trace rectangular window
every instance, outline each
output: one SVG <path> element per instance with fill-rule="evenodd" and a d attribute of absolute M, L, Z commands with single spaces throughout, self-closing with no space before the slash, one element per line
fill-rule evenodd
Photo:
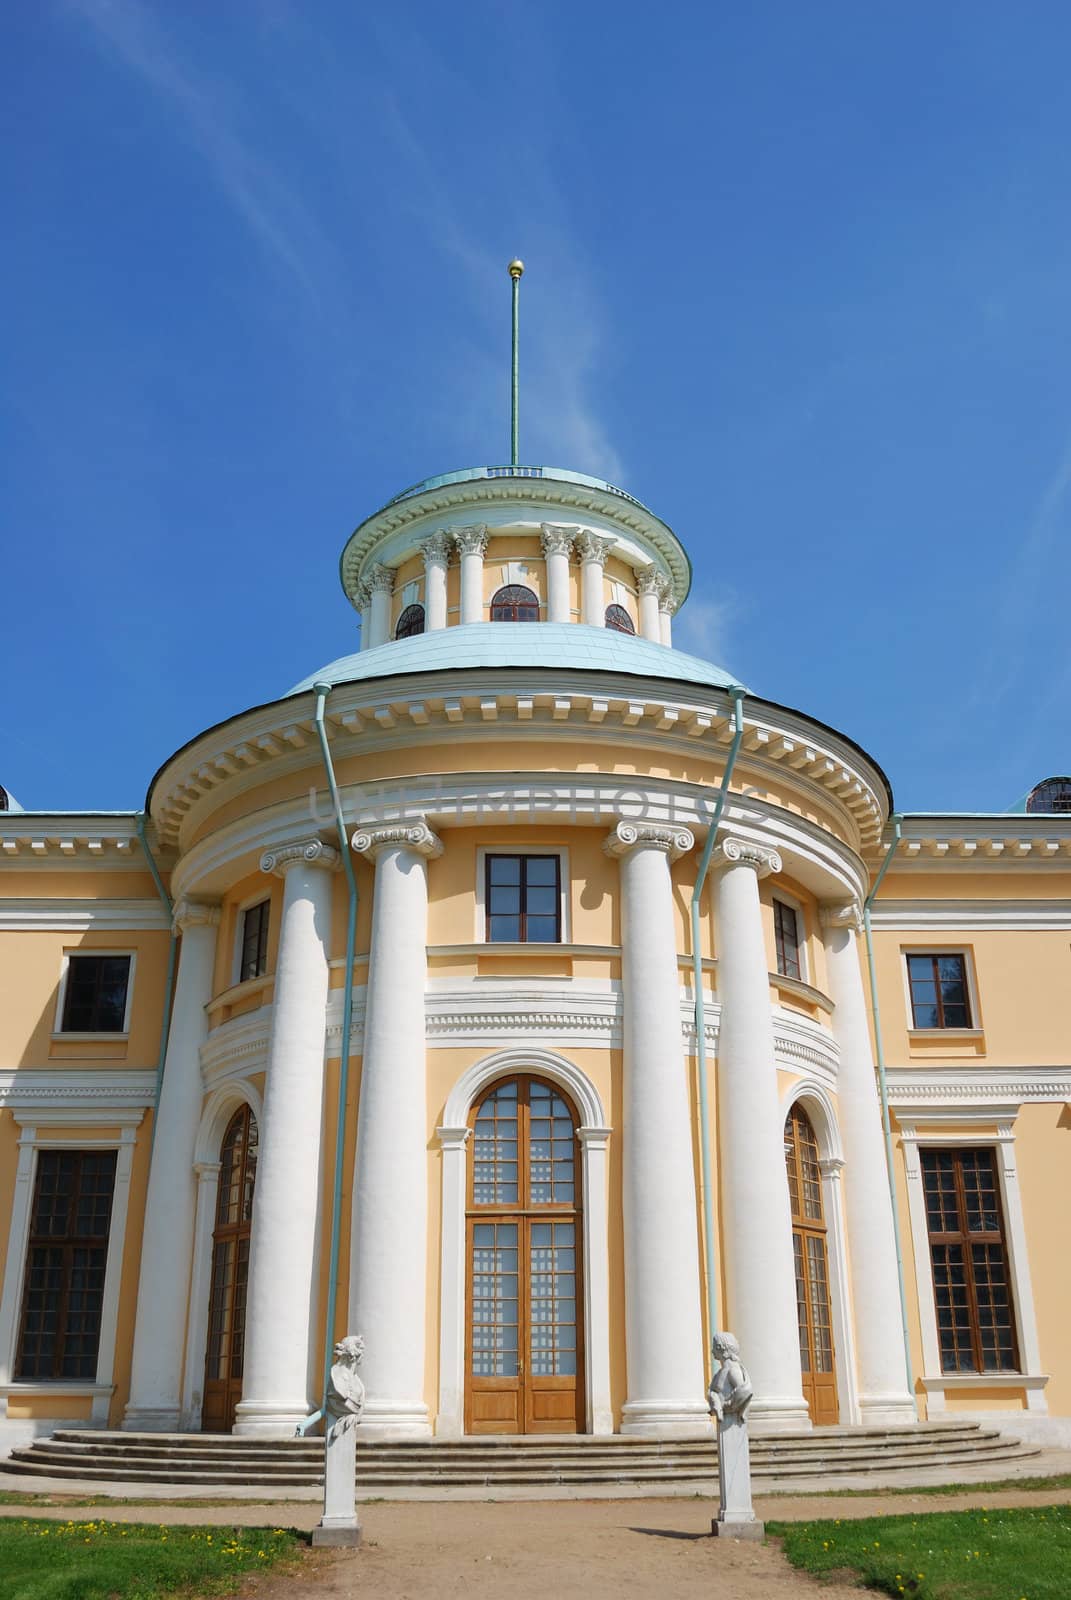
<path fill-rule="evenodd" d="M 41 1151 L 38 1158 L 31 1217 L 15 1375 L 18 1380 L 93 1380 L 96 1376 L 108 1241 L 117 1158 L 115 1151 Z"/>
<path fill-rule="evenodd" d="M 243 911 L 239 971 L 239 982 L 263 976 L 267 969 L 267 948 L 270 902 L 265 900 Z"/>
<path fill-rule="evenodd" d="M 908 954 L 907 962 L 912 1012 L 912 1024 L 915 1029 L 967 1029 L 972 1026 L 967 982 L 966 959 L 962 953 L 946 954 Z"/>
<path fill-rule="evenodd" d="M 925 1149 L 920 1152 L 943 1373 L 1018 1371 L 1018 1363 L 1008 1267 L 994 1154 L 990 1148 L 957 1150 Z"/>
<path fill-rule="evenodd" d="M 488 854 L 485 859 L 486 882 L 485 887 L 486 935 L 488 942 L 515 942 L 552 943 L 561 941 L 561 902 L 560 859 L 557 854 L 539 855 L 506 855 Z"/>
<path fill-rule="evenodd" d="M 773 899 L 777 969 L 779 974 L 799 981 L 802 977 L 800 958 L 798 916 L 794 908 L 777 899 Z"/>
<path fill-rule="evenodd" d="M 95 1032 L 120 1033 L 125 1031 L 131 957 L 127 955 L 70 954 L 68 959 L 61 1025 L 61 1032 Z"/>

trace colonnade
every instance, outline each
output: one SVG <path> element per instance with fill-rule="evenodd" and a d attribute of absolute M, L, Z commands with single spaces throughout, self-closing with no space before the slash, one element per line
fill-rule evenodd
<path fill-rule="evenodd" d="M 671 862 L 695 844 L 688 829 L 632 820 L 619 822 L 604 843 L 620 870 L 623 1031 L 621 1142 L 627 1387 L 622 1432 L 667 1435 L 707 1432 L 692 1098 L 683 1033 Z M 427 864 L 443 846 L 423 819 L 357 830 L 351 846 L 375 863 L 375 885 L 351 1229 L 349 1324 L 366 1338 L 364 1433 L 382 1437 L 426 1437 L 432 1432 L 424 1396 L 428 1257 L 426 1041 L 422 997 L 426 988 Z M 275 1436 L 292 1434 L 318 1384 L 316 1263 L 321 1259 L 324 1048 L 331 890 L 338 852 L 315 837 L 296 839 L 264 855 L 261 868 L 284 876 L 284 893 L 250 1256 L 244 1389 L 235 1431 Z M 725 1322 L 739 1337 L 753 1377 L 755 1423 L 770 1432 L 809 1426 L 802 1393 L 790 1216 L 759 880 L 782 866 L 774 848 L 730 833 L 722 836 L 713 859 L 718 955 L 718 1145 L 720 1237 L 726 1287 Z M 202 1101 L 199 1053 L 211 991 L 218 908 L 186 901 L 175 912 L 183 940 L 158 1120 L 160 1128 L 149 1182 L 127 1428 L 177 1429 L 194 1221 L 194 1150 Z M 912 1421 L 900 1342 L 895 1252 L 861 974 L 854 939 L 855 907 L 826 906 L 823 923 L 840 1065 L 839 1093 L 861 1421 Z"/>
<path fill-rule="evenodd" d="M 575 554 L 581 568 L 581 622 L 593 626 L 606 626 L 605 565 L 614 541 L 580 528 L 543 523 L 540 538 L 546 569 L 545 620 L 561 624 L 572 620 L 569 580 L 571 562 Z M 457 550 L 460 570 L 459 620 L 463 625 L 487 620 L 483 569 L 490 535 L 485 524 L 474 524 L 451 532 L 437 531 L 420 543 L 425 579 L 425 632 L 447 627 L 447 571 L 452 550 Z M 396 577 L 394 569 L 377 562 L 366 571 L 356 597 L 362 620 L 362 649 L 375 648 L 391 640 L 391 606 Z M 670 647 L 675 603 L 669 578 L 652 563 L 637 570 L 640 636 Z"/>

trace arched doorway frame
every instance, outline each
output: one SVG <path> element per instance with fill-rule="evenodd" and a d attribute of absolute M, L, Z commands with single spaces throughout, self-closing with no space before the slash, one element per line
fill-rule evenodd
<path fill-rule="evenodd" d="M 818 1143 L 827 1248 L 832 1325 L 834 1345 L 840 1425 L 860 1423 L 861 1419 L 858 1405 L 852 1309 L 845 1243 L 841 1174 L 845 1163 L 834 1104 L 826 1088 L 816 1081 L 804 1079 L 792 1083 L 781 1097 L 782 1128 L 794 1106 L 799 1104 L 809 1117 Z"/>
<path fill-rule="evenodd" d="M 181 1424 L 184 1431 L 198 1431 L 201 1425 L 211 1283 L 212 1241 L 217 1201 L 222 1139 L 236 1110 L 247 1104 L 261 1130 L 263 1126 L 263 1100 L 254 1085 L 237 1078 L 219 1086 L 205 1099 L 195 1145 L 194 1166 L 197 1188 L 183 1386 Z"/>
<path fill-rule="evenodd" d="M 600 1096 L 588 1077 L 566 1058 L 542 1049 L 511 1048 L 486 1057 L 469 1067 L 456 1082 L 445 1104 L 443 1123 L 437 1130 L 442 1156 L 442 1183 L 439 1401 L 435 1435 L 446 1438 L 461 1438 L 464 1426 L 465 1267 L 468 1118 L 474 1102 L 494 1081 L 520 1073 L 535 1074 L 561 1087 L 572 1099 L 579 1117 L 583 1203 L 582 1217 L 585 1338 L 586 1432 L 597 1435 L 613 1434 L 613 1416 L 610 1395 L 610 1317 L 608 1227 L 608 1145 L 610 1134 Z"/>

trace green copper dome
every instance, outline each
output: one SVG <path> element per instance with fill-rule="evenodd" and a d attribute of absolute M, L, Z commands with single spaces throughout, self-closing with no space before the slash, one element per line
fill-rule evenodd
<path fill-rule="evenodd" d="M 508 668 L 578 669 L 674 680 L 722 689 L 737 686 L 737 680 L 727 670 L 687 653 L 610 629 L 575 623 L 482 622 L 450 627 L 393 642 L 337 659 L 295 685 L 287 694 L 294 695 L 311 690 L 318 682 L 337 684 L 407 674 L 465 669 Z"/>

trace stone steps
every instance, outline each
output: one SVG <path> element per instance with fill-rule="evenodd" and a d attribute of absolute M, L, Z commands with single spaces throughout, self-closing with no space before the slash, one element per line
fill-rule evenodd
<path fill-rule="evenodd" d="M 374 1493 L 449 1492 L 483 1488 L 508 1490 L 629 1486 L 710 1486 L 716 1477 L 716 1449 L 713 1441 L 619 1437 L 542 1437 L 360 1443 L 357 1471 L 363 1497 Z M 228 1435 L 187 1435 L 61 1430 L 51 1437 L 15 1450 L 0 1466 L 7 1473 L 95 1484 L 114 1482 L 246 1490 L 261 1487 L 278 1495 L 291 1488 L 315 1488 L 322 1480 L 322 1440 L 266 1440 Z M 954 1479 L 961 1473 L 1014 1466 L 1038 1454 L 1037 1450 L 974 1424 L 937 1423 L 905 1428 L 824 1428 L 805 1434 L 753 1438 L 752 1477 L 767 1490 L 784 1481 L 821 1486 L 831 1478 L 879 1473 L 883 1478 L 922 1470 Z"/>

